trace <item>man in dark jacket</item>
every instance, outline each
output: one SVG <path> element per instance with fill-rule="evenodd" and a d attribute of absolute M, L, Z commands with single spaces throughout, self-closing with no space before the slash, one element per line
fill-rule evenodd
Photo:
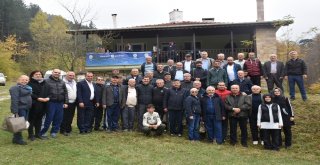
<path fill-rule="evenodd" d="M 58 69 L 54 69 L 51 76 L 46 80 L 47 90 L 48 95 L 49 99 L 48 106 L 48 110 L 46 114 L 46 118 L 44 123 L 44 127 L 41 129 L 40 133 L 40 137 L 41 139 L 45 139 L 49 138 L 45 135 L 49 128 L 52 122 L 51 137 L 55 139 L 60 128 L 61 123 L 63 119 L 63 108 L 67 108 L 68 106 L 68 92 L 65 84 L 59 77 L 61 73 L 62 72 Z"/>
<path fill-rule="evenodd" d="M 283 62 L 277 60 L 277 55 L 275 54 L 271 54 L 270 57 L 270 61 L 265 62 L 263 66 L 264 73 L 264 77 L 266 80 L 269 94 L 270 93 L 271 93 L 274 88 L 274 84 L 282 90 L 284 89 L 282 84 L 285 72 L 285 67 Z"/>
<path fill-rule="evenodd" d="M 207 84 L 207 77 L 208 71 L 202 68 L 202 62 L 200 61 L 196 61 L 195 63 L 196 67 L 192 69 L 190 73 L 192 78 L 193 78 L 194 81 L 200 81 L 202 85 L 203 88 L 206 88 Z"/>
<path fill-rule="evenodd" d="M 211 86 L 210 86 L 206 88 L 206 93 L 201 100 L 202 113 L 206 128 L 209 142 L 213 142 L 214 138 L 216 139 L 216 143 L 218 144 L 222 144 L 223 142 L 222 129 L 222 121 L 225 120 L 226 116 L 223 103 L 219 96 L 220 95 L 215 94 L 215 88 Z"/>
<path fill-rule="evenodd" d="M 183 130 L 182 126 L 183 110 L 184 101 L 186 97 L 186 90 L 182 88 L 181 89 L 181 84 L 179 80 L 175 79 L 174 81 L 173 79 L 173 87 L 166 92 L 164 99 L 164 110 L 165 112 L 169 111 L 170 132 L 171 135 L 177 134 L 180 138 L 182 135 Z"/>
<path fill-rule="evenodd" d="M 187 96 L 188 94 L 189 96 L 189 92 L 190 90 L 193 86 L 193 82 L 191 76 L 191 74 L 189 73 L 185 73 L 183 76 L 184 78 L 182 82 L 181 83 L 181 88 L 183 88 L 187 90 L 188 92 Z"/>
<path fill-rule="evenodd" d="M 298 86 L 302 97 L 303 101 L 306 101 L 307 99 L 306 91 L 304 85 L 304 79 L 308 78 L 307 77 L 307 66 L 303 60 L 299 58 L 298 59 L 298 55 L 297 51 L 292 51 L 288 53 L 291 57 L 292 58 L 288 61 L 287 62 L 285 66 L 285 78 L 288 79 L 289 83 L 290 95 L 290 99 L 293 100 L 295 99 L 295 84 L 296 82 Z"/>
<path fill-rule="evenodd" d="M 164 67 L 164 71 L 168 73 L 172 73 L 171 72 L 176 70 L 176 66 L 174 66 L 174 60 L 170 59 L 167 61 L 167 66 Z"/>
<path fill-rule="evenodd" d="M 184 80 L 183 79 L 183 77 L 184 73 L 188 73 L 187 71 L 183 69 L 183 64 L 180 62 L 179 61 L 176 65 L 176 70 L 175 70 L 170 73 L 171 75 L 172 80 L 177 79 L 180 81 Z"/>
<path fill-rule="evenodd" d="M 163 70 L 163 65 L 162 64 L 158 64 L 157 66 L 157 70 L 153 72 L 153 78 L 158 79 L 163 79 L 166 72 Z"/>
<path fill-rule="evenodd" d="M 240 88 L 239 85 L 232 85 L 231 88 L 231 95 L 228 96 L 225 101 L 225 109 L 227 110 L 229 118 L 230 124 L 230 140 L 231 145 L 235 145 L 237 141 L 237 126 L 238 122 L 239 122 L 241 133 L 241 143 L 243 147 L 248 147 L 247 142 L 247 122 L 251 107 L 251 100 L 249 96 L 244 95 L 240 92 Z"/>
<path fill-rule="evenodd" d="M 100 77 L 97 77 L 95 85 L 95 91 L 97 103 L 99 103 L 97 107 L 96 105 L 94 108 L 93 118 L 91 124 L 94 128 L 95 131 L 99 131 L 101 130 L 100 126 L 102 119 L 103 115 L 102 98 L 103 91 L 105 86 L 105 82 L 103 78 L 103 77 L 98 76 Z"/>
<path fill-rule="evenodd" d="M 121 87 L 119 76 L 115 75 L 111 77 L 111 83 L 110 85 L 105 87 L 103 92 L 102 99 L 103 108 L 107 109 L 106 120 L 107 120 L 106 125 L 107 123 L 106 128 L 109 133 L 118 131 L 119 127 L 118 123 L 120 115 L 121 107 L 121 105 L 125 105 L 123 104 L 124 98 L 124 92 L 122 86 Z"/>
<path fill-rule="evenodd" d="M 157 87 L 153 88 L 152 97 L 152 103 L 155 107 L 155 111 L 159 114 L 161 121 L 163 121 L 163 118 L 165 114 L 163 106 L 163 102 L 166 91 L 167 93 L 168 88 L 164 87 L 164 81 L 162 79 L 158 79 L 156 82 Z"/>
<path fill-rule="evenodd" d="M 242 94 L 248 95 L 252 93 L 251 88 L 253 85 L 250 79 L 246 78 L 245 77 L 244 71 L 240 70 L 238 72 L 238 78 L 234 80 L 231 84 L 232 85 L 236 84 L 240 86 L 240 92 L 242 92 Z"/>
<path fill-rule="evenodd" d="M 207 85 L 210 86 L 208 85 L 212 86 L 217 87 L 218 83 L 221 82 L 225 82 L 226 85 L 228 85 L 228 76 L 226 71 L 220 67 L 220 63 L 222 63 L 218 60 L 215 60 L 213 64 L 213 68 L 211 68 L 208 72 Z"/>
<path fill-rule="evenodd" d="M 87 72 L 84 80 L 81 81 L 77 83 L 77 98 L 78 102 L 77 113 L 77 123 L 80 133 L 81 134 L 90 133 L 92 130 L 92 118 L 95 106 L 99 106 L 99 99 L 96 95 L 97 91 L 96 92 L 95 86 L 92 80 L 93 80 L 93 73 L 89 72 Z"/>
<path fill-rule="evenodd" d="M 130 76 L 129 74 L 123 82 L 123 85 L 128 85 L 128 80 L 133 78 L 136 82 L 136 85 L 140 84 L 142 81 L 142 77 L 143 76 L 139 75 L 139 70 L 137 68 L 133 68 L 132 70 L 131 68 Z"/>
<path fill-rule="evenodd" d="M 143 128 L 142 121 L 143 123 L 143 116 L 146 111 L 147 111 L 146 109 L 147 105 L 152 103 L 152 93 L 153 87 L 154 86 L 150 85 L 150 78 L 147 76 L 145 76 L 142 81 L 142 84 L 141 84 L 136 87 L 138 100 L 138 109 L 137 113 L 138 123 L 138 128 L 141 132 Z"/>
<path fill-rule="evenodd" d="M 230 89 L 230 84 L 231 84 L 233 80 L 237 79 L 237 73 L 240 69 L 241 71 L 241 66 L 238 64 L 234 63 L 234 58 L 232 57 L 228 57 L 227 60 L 227 64 L 223 67 L 225 70 L 227 74 L 228 78 L 228 83 L 225 84 L 228 84 L 228 89 Z"/>

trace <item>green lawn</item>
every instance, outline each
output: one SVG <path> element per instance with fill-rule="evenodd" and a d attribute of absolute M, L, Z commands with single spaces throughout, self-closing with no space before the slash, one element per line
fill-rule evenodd
<path fill-rule="evenodd" d="M 227 143 L 223 145 L 218 145 L 205 142 L 194 143 L 188 142 L 186 132 L 183 138 L 173 137 L 166 135 L 159 137 L 145 137 L 139 133 L 116 133 L 108 134 L 104 132 L 94 132 L 88 135 L 79 135 L 75 123 L 73 125 L 75 132 L 70 137 L 66 137 L 59 135 L 57 139 L 52 139 L 44 141 L 38 140 L 32 142 L 28 141 L 28 145 L 24 146 L 12 145 L 11 140 L 12 134 L 1 130 L 0 133 L 0 164 L 4 165 L 7 164 L 260 164 L 320 164 L 320 110 L 319 95 L 309 96 L 309 101 L 305 103 L 299 100 L 294 101 L 296 125 L 293 128 L 293 146 L 290 150 L 282 149 L 278 152 L 263 150 L 262 146 L 255 146 L 249 145 L 249 148 L 243 148 L 241 145 L 231 146 Z M 0 101 L 0 118 L 2 119 L 9 114 L 9 100 L 4 101 Z M 7 90 L 9 87 L 0 87 L 0 91 Z M 25 131 L 24 137 L 28 136 Z"/>

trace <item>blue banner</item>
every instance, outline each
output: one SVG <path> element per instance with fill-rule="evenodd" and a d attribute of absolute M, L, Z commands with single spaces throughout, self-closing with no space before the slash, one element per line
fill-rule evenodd
<path fill-rule="evenodd" d="M 147 51 L 145 52 L 122 52 L 102 53 L 87 53 L 86 56 L 86 66 L 89 67 L 109 66 L 129 65 L 141 65 L 144 61 L 145 63 L 145 57 L 149 56 L 153 56 L 152 55 L 151 51 Z"/>

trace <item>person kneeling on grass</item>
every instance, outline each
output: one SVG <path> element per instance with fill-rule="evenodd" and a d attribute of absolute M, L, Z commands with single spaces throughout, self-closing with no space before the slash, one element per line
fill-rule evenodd
<path fill-rule="evenodd" d="M 269 94 L 265 94 L 263 97 L 264 104 L 263 102 L 258 108 L 257 125 L 260 129 L 263 129 L 264 148 L 270 150 L 274 150 L 279 151 L 279 141 L 281 128 L 283 124 L 280 107 L 278 104 L 272 102 L 272 96 Z"/>
<path fill-rule="evenodd" d="M 147 111 L 143 116 L 143 133 L 148 136 L 149 135 L 150 135 L 152 131 L 155 131 L 157 136 L 158 134 L 159 136 L 163 134 L 165 127 L 164 123 L 163 125 L 162 123 L 159 114 L 157 112 L 153 112 L 155 111 L 154 105 L 152 104 L 148 104 L 147 107 Z"/>

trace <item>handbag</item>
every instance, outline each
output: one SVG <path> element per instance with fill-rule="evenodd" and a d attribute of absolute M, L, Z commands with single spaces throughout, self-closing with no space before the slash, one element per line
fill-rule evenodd
<path fill-rule="evenodd" d="M 10 132 L 15 133 L 20 132 L 27 129 L 27 123 L 24 117 L 20 117 L 8 116 L 10 117 L 6 117 L 3 123 L 3 129 Z"/>

